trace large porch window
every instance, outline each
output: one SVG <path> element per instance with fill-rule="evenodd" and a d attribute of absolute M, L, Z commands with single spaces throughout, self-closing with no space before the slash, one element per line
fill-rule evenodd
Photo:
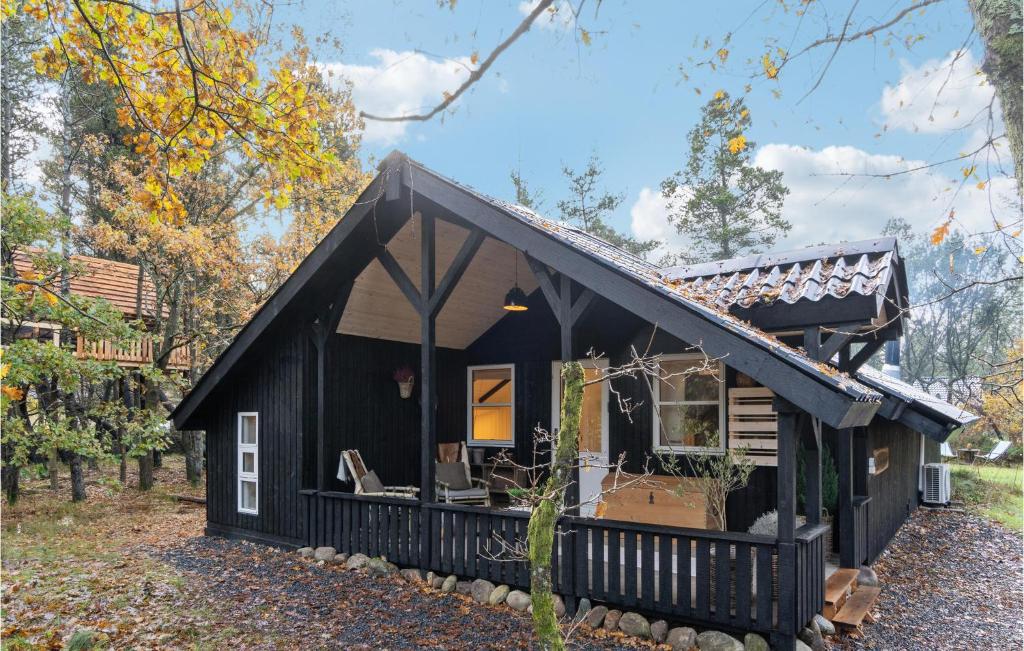
<path fill-rule="evenodd" d="M 504 446 L 509 447 L 514 445 L 514 379 L 515 374 L 514 365 L 475 366 L 468 368 L 469 411 L 468 416 L 468 444 L 480 446 Z"/>
<path fill-rule="evenodd" d="M 720 364 L 710 364 L 711 368 L 704 369 L 705 357 L 698 355 L 665 355 L 660 362 L 660 374 L 662 378 L 654 386 L 653 444 L 656 450 L 663 452 L 723 452 L 725 448 L 724 425 L 725 411 L 724 406 L 725 398 L 724 367 Z"/>
<path fill-rule="evenodd" d="M 254 515 L 258 513 L 258 414 L 254 412 L 239 412 L 238 417 L 238 512 Z"/>

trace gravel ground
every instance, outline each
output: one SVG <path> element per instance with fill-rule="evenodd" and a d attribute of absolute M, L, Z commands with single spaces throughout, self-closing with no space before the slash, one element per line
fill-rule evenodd
<path fill-rule="evenodd" d="M 966 650 L 1021 649 L 1024 644 L 1022 574 L 1022 536 L 981 517 L 963 513 L 919 509 L 901 529 L 874 566 L 881 582 L 882 592 L 873 610 L 877 623 L 864 625 L 865 640 L 844 640 L 847 649 Z"/>
<path fill-rule="evenodd" d="M 262 640 L 256 644 L 240 642 L 240 647 L 294 648 L 295 640 L 302 640 L 304 648 L 425 649 L 491 649 L 530 648 L 532 638 L 529 618 L 503 606 L 480 606 L 459 595 L 445 595 L 415 587 L 396 577 L 376 577 L 301 560 L 294 554 L 250 543 L 198 536 L 153 554 L 188 576 L 189 590 L 207 607 L 220 612 L 250 639 Z M 580 634 L 573 638 L 574 647 L 584 649 L 631 649 L 619 635 Z"/>

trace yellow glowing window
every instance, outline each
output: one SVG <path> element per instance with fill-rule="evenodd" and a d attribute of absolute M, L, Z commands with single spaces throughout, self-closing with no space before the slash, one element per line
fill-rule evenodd
<path fill-rule="evenodd" d="M 511 364 L 499 366 L 473 367 L 468 368 L 469 402 L 469 443 L 479 445 L 510 446 L 514 443 L 514 368 Z"/>

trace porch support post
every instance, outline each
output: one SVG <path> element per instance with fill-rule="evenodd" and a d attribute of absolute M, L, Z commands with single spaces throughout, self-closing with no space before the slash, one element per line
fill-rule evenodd
<path fill-rule="evenodd" d="M 594 300 L 596 294 L 590 289 L 585 287 L 574 303 L 572 296 L 572 279 L 563 273 L 559 275 L 557 288 L 546 266 L 526 255 L 527 261 L 546 299 L 560 326 L 560 342 L 561 362 L 565 363 L 575 359 L 573 341 L 573 326 L 582 317 Z M 570 504 L 578 505 L 580 500 L 579 479 L 579 467 L 578 462 L 572 473 L 573 481 L 566 493 L 566 499 Z M 578 507 L 568 510 L 572 514 L 578 514 Z"/>
<path fill-rule="evenodd" d="M 325 435 L 326 395 L 326 349 L 328 340 L 331 334 L 336 332 L 354 284 L 349 282 L 343 285 L 334 300 L 324 309 L 318 312 L 311 327 L 313 343 L 316 349 L 316 367 L 317 379 L 316 402 L 316 478 L 314 484 L 318 491 L 324 491 L 326 476 Z"/>
<path fill-rule="evenodd" d="M 434 451 L 436 447 L 436 436 L 435 383 L 436 379 L 435 358 L 435 328 L 436 318 L 431 306 L 435 285 L 435 224 L 433 216 L 421 214 L 421 301 L 419 307 L 421 322 L 421 473 L 420 499 L 425 502 L 432 502 L 435 476 Z"/>
<path fill-rule="evenodd" d="M 837 430 L 837 440 L 836 459 L 838 478 L 838 500 L 840 544 L 840 566 L 844 568 L 859 568 L 859 561 L 855 558 L 856 540 L 853 506 L 853 428 L 844 428 Z"/>
<path fill-rule="evenodd" d="M 822 501 L 822 468 L 821 439 L 821 423 L 817 418 L 809 417 L 805 421 L 807 427 L 805 431 L 807 435 L 804 439 L 806 443 L 803 449 L 803 455 L 806 487 L 805 494 L 805 502 L 807 523 L 811 525 L 817 525 L 821 523 Z"/>
<path fill-rule="evenodd" d="M 778 624 L 779 636 L 777 650 L 794 650 L 797 629 L 796 615 L 797 593 L 795 529 L 796 513 L 796 449 L 798 430 L 798 409 L 787 401 L 776 397 L 774 407 L 778 417 L 777 482 L 777 542 L 779 562 L 778 571 L 779 594 L 778 605 Z"/>

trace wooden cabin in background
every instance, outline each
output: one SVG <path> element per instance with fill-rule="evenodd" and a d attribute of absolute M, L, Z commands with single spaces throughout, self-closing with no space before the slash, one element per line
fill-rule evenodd
<path fill-rule="evenodd" d="M 104 299 L 121 312 L 126 320 L 140 320 L 152 327 L 157 304 L 155 288 L 152 283 L 144 278 L 137 265 L 82 255 L 72 255 L 71 264 L 81 271 L 70 277 L 70 292 L 74 295 Z M 73 340 L 75 353 L 78 357 L 117 362 L 120 367 L 130 368 L 153 364 L 154 347 L 152 337 L 144 336 L 128 345 L 117 346 L 109 341 L 91 341 L 73 332 L 63 332 L 58 324 L 42 323 L 24 324 L 20 333 L 10 333 L 11 337 L 25 337 L 48 338 L 56 342 Z M 166 370 L 183 372 L 190 368 L 188 348 L 181 347 L 172 351 Z M 15 255 L 15 270 L 19 273 L 32 273 L 31 262 L 24 255 Z"/>

